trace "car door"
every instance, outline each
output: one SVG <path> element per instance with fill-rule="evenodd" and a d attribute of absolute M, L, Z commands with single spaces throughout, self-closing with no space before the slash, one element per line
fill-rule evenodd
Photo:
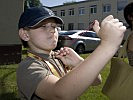
<path fill-rule="evenodd" d="M 85 49 L 86 47 L 86 51 L 91 51 L 95 50 L 95 48 L 99 45 L 100 41 L 100 40 L 97 36 L 96 38 L 96 34 L 92 32 L 83 32 L 85 33 L 81 35 L 84 37 L 84 38 L 86 46 Z"/>

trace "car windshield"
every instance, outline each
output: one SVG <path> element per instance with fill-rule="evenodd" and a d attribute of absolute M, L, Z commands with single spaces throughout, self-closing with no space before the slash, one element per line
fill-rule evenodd
<path fill-rule="evenodd" d="M 64 33 L 68 31 L 60 31 L 59 34 L 63 34 Z"/>
<path fill-rule="evenodd" d="M 63 35 L 72 35 L 77 32 L 72 32 L 68 31 L 70 32 L 64 32 L 60 34 Z"/>
<path fill-rule="evenodd" d="M 94 32 L 89 32 L 85 31 L 87 32 L 83 32 L 79 34 L 79 36 L 88 37 L 98 38 L 97 34 Z"/>

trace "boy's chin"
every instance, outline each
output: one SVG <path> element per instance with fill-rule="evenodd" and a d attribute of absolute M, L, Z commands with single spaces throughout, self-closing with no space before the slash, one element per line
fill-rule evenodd
<path fill-rule="evenodd" d="M 49 49 L 54 50 L 55 49 L 57 45 L 54 45 Z"/>

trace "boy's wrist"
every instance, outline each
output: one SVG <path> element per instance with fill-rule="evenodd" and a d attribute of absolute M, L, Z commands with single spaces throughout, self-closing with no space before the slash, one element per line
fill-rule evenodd
<path fill-rule="evenodd" d="M 107 48 L 114 49 L 114 50 L 119 48 L 120 44 L 116 43 L 112 43 L 105 41 L 101 41 L 100 45 L 104 47 L 105 48 L 106 47 Z"/>
<path fill-rule="evenodd" d="M 77 64 L 76 62 L 75 64 L 71 66 L 73 68 L 77 66 L 83 62 L 85 60 L 81 57 L 77 60 Z"/>
<path fill-rule="evenodd" d="M 114 53 L 119 49 L 119 45 L 108 43 L 101 42 L 100 47 L 105 49 L 110 50 L 108 51 L 113 53 L 114 51 Z"/>

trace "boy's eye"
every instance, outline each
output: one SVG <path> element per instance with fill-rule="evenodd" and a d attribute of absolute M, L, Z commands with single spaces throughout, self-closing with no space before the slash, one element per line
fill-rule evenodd
<path fill-rule="evenodd" d="M 50 27 L 57 28 L 57 26 L 55 25 Z"/>

